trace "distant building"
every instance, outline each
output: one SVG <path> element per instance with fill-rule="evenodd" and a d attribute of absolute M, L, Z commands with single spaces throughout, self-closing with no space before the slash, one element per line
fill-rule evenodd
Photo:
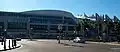
<path fill-rule="evenodd" d="M 67 33 L 72 34 L 74 30 L 74 26 L 76 25 L 76 19 L 73 15 L 72 13 L 64 11 L 56 10 L 33 10 L 33 11 L 17 12 L 6 12 L 0 11 L 0 25 L 1 29 L 0 27 L 1 31 L 0 29 L 1 35 L 5 28 L 7 32 L 8 37 L 10 35 L 12 35 L 16 37 L 20 37 L 20 33 L 21 34 L 23 38 L 27 38 L 30 36 L 27 34 L 31 34 L 34 38 L 44 38 L 42 37 L 51 38 L 56 38 L 56 36 L 60 33 L 57 33 L 57 29 L 59 24 L 63 24 L 63 34 Z"/>

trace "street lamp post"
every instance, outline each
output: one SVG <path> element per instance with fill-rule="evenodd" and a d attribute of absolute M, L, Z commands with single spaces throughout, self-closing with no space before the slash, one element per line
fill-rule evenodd
<path fill-rule="evenodd" d="M 58 43 L 60 43 L 60 38 L 61 38 L 60 34 L 61 35 L 62 28 L 62 24 L 59 24 L 58 26 L 59 34 L 59 38 Z"/>
<path fill-rule="evenodd" d="M 32 33 L 31 33 L 33 29 L 34 28 L 30 28 L 29 37 L 30 35 L 30 40 L 32 40 Z"/>

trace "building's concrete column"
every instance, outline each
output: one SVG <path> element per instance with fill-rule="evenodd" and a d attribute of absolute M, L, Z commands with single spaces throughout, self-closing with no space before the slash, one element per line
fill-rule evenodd
<path fill-rule="evenodd" d="M 27 32 L 26 30 L 27 36 L 30 35 L 30 17 L 26 17 L 28 18 L 27 23 Z"/>
<path fill-rule="evenodd" d="M 47 28 L 48 32 L 48 36 L 50 33 L 50 23 L 48 19 L 48 26 Z"/>
<path fill-rule="evenodd" d="M 68 22 L 66 25 L 66 30 L 68 33 Z"/>
<path fill-rule="evenodd" d="M 8 20 L 6 19 L 5 18 L 4 25 L 4 29 L 7 29 L 8 25 L 6 24 L 8 24 Z"/>
<path fill-rule="evenodd" d="M 62 24 L 64 24 L 64 15 L 62 18 Z"/>

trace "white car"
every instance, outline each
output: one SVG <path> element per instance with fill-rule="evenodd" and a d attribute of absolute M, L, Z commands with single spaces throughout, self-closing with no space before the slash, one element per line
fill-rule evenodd
<path fill-rule="evenodd" d="M 73 39 L 73 42 L 78 43 L 85 43 L 85 39 L 81 37 L 76 37 L 77 38 Z"/>

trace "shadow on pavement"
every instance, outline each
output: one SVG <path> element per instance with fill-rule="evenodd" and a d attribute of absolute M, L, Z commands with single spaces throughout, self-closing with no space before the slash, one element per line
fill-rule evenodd
<path fill-rule="evenodd" d="M 69 46 L 78 47 L 83 47 L 85 46 L 73 45 L 72 45 L 64 43 L 59 43 L 62 44 L 65 46 Z"/>

